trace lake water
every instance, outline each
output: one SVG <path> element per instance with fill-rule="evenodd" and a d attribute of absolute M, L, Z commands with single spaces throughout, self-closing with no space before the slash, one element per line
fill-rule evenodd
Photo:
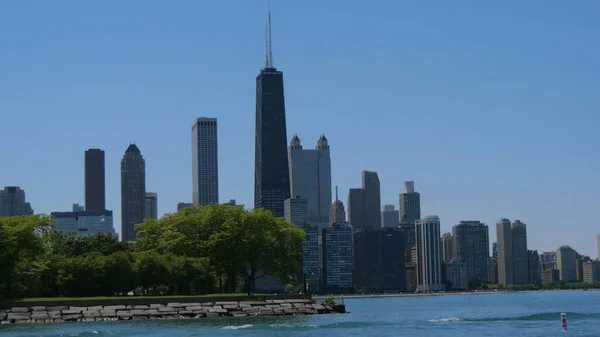
<path fill-rule="evenodd" d="M 269 318 L 252 317 L 248 318 L 226 318 L 173 321 L 126 321 L 106 323 L 87 323 L 4 325 L 0 326 L 0 336 L 38 337 L 79 336 L 139 336 L 143 337 L 166 336 L 170 337 L 207 336 L 314 336 L 324 334 L 328 336 L 486 336 L 578 336 L 600 336 L 600 291 L 574 291 L 570 292 L 532 292 L 528 293 L 390 297 L 344 299 L 349 314 L 303 316 L 288 316 Z M 566 332 L 561 331 L 560 312 L 567 313 L 568 328 Z"/>

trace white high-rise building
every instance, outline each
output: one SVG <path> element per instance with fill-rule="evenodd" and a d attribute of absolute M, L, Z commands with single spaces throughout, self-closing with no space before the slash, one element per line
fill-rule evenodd
<path fill-rule="evenodd" d="M 417 220 L 415 225 L 416 235 L 417 265 L 417 291 L 422 292 L 439 291 L 444 290 L 444 285 L 442 284 L 441 267 L 440 240 L 440 223 L 439 216 L 427 216 L 423 219 Z"/>
<path fill-rule="evenodd" d="M 206 205 L 219 202 L 218 175 L 217 127 L 217 122 L 216 118 L 199 117 L 192 125 L 192 157 L 193 205 Z"/>
<path fill-rule="evenodd" d="M 308 203 L 309 217 L 309 223 L 324 228 L 329 225 L 329 211 L 332 199 L 330 149 L 326 138 L 323 134 L 319 139 L 315 149 L 303 149 L 298 137 L 295 134 L 290 143 L 288 150 L 290 185 L 290 195 L 293 197 L 307 199 Z"/>
<path fill-rule="evenodd" d="M 286 199 L 284 202 L 284 217 L 286 221 L 300 227 L 301 226 L 308 225 L 309 221 L 308 210 L 308 200 L 304 198 L 295 197 L 295 198 Z"/>

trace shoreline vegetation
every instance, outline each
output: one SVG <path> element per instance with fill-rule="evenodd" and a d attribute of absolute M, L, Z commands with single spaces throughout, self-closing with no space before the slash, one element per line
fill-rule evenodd
<path fill-rule="evenodd" d="M 257 284 L 265 278 L 276 279 L 292 293 L 298 294 L 297 289 L 303 289 L 303 281 L 298 279 L 302 256 L 301 249 L 305 234 L 302 230 L 262 209 L 247 210 L 240 206 L 215 205 L 188 207 L 176 213 L 167 214 L 157 221 L 148 219 L 136 226 L 137 236 L 134 242 L 120 242 L 110 235 L 80 236 L 55 230 L 53 221 L 48 215 L 37 215 L 0 218 L 0 301 L 24 298 L 43 298 L 120 297 L 127 298 L 131 295 L 164 296 L 201 295 L 219 293 L 271 293 L 273 289 L 261 289 Z"/>

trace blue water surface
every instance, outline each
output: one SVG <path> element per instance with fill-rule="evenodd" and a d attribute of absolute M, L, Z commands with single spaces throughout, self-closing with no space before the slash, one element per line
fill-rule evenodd
<path fill-rule="evenodd" d="M 147 337 L 162 336 L 175 337 L 208 336 L 314 336 L 321 333 L 330 336 L 536 336 L 542 337 L 555 336 L 600 336 L 600 291 L 567 291 L 563 292 L 542 292 L 400 297 L 348 298 L 344 299 L 349 314 L 298 316 L 200 319 L 196 320 L 134 321 L 83 323 L 0 325 L 0 336 L 38 337 L 81 336 L 134 336 Z M 560 312 L 567 313 L 568 331 L 561 331 Z"/>

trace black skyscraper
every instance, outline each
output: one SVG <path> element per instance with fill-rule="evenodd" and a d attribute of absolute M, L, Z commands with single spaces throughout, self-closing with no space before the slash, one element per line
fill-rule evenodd
<path fill-rule="evenodd" d="M 135 226 L 143 221 L 144 215 L 145 193 L 145 162 L 138 147 L 132 144 L 127 149 L 121 161 L 121 240 L 125 242 L 136 239 Z"/>
<path fill-rule="evenodd" d="M 386 228 L 377 231 L 367 228 L 365 231 L 354 233 L 354 285 L 359 288 L 364 288 L 371 292 L 393 292 L 404 291 L 406 287 L 405 258 L 405 240 L 403 232 L 395 228 Z"/>
<path fill-rule="evenodd" d="M 90 149 L 85 152 L 85 207 L 86 211 L 101 212 L 105 211 L 105 152 L 99 149 Z"/>
<path fill-rule="evenodd" d="M 283 74 L 273 66 L 270 36 L 270 12 L 268 30 L 266 63 L 264 67 L 256 78 L 256 113 L 255 146 L 255 208 L 263 208 L 272 212 L 276 217 L 284 217 L 284 201 L 290 197 L 290 188 L 287 145 L 286 123 L 284 97 Z"/>

